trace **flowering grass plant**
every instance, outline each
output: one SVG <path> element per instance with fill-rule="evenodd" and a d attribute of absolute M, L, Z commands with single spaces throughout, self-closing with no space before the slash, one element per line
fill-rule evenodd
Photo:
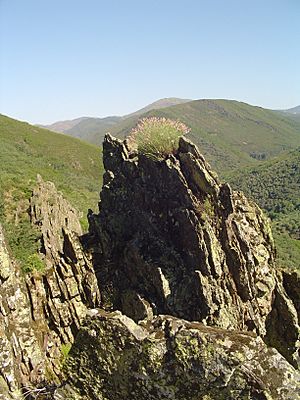
<path fill-rule="evenodd" d="M 140 120 L 135 128 L 131 132 L 128 138 L 131 145 L 137 149 L 139 153 L 146 155 L 150 158 L 157 159 L 163 158 L 170 154 L 174 154 L 178 148 L 179 141 L 179 137 L 189 132 L 190 130 L 186 125 L 180 122 L 165 118 L 149 117 Z"/>

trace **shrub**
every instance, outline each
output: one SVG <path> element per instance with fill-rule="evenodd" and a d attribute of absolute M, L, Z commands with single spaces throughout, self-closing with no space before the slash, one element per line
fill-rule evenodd
<path fill-rule="evenodd" d="M 61 347 L 61 353 L 64 360 L 67 358 L 72 346 L 73 345 L 69 342 L 65 344 L 62 344 Z"/>
<path fill-rule="evenodd" d="M 43 261 L 41 259 L 38 254 L 35 253 L 28 256 L 26 261 L 22 266 L 22 271 L 25 273 L 30 273 L 35 271 L 43 273 L 45 269 L 45 265 Z"/>
<path fill-rule="evenodd" d="M 178 148 L 179 137 L 189 132 L 190 130 L 187 126 L 179 121 L 175 121 L 165 118 L 150 117 L 148 118 L 144 118 L 139 121 L 137 126 L 132 130 L 128 138 L 130 144 L 137 149 L 139 153 L 143 154 L 150 158 L 157 159 L 162 158 L 170 154 L 174 154 Z"/>

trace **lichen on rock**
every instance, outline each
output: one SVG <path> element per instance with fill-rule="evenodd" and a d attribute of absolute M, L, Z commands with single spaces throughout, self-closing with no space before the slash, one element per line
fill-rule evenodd
<path fill-rule="evenodd" d="M 99 276 L 99 282 L 104 291 L 112 287 L 114 306 L 138 320 L 124 305 L 125 292 L 129 290 L 152 306 L 154 314 L 168 314 L 230 329 L 252 330 L 262 335 L 266 334 L 265 321 L 271 309 L 273 292 L 275 285 L 274 256 L 274 245 L 268 222 L 259 208 L 240 193 L 232 191 L 229 185 L 220 183 L 196 147 L 184 137 L 180 138 L 178 153 L 163 160 L 153 160 L 141 155 L 137 157 L 121 142 L 107 135 L 104 142 L 104 164 L 106 171 L 101 196 L 100 214 L 91 216 L 91 234 L 94 239 L 94 264 Z"/>
<path fill-rule="evenodd" d="M 139 153 L 129 145 L 106 134 L 103 155 L 105 171 L 98 215 L 89 210 L 89 233 L 82 236 L 77 213 L 50 182 L 39 179 L 29 204 L 31 223 L 39 229 L 41 239 L 39 255 L 46 267 L 42 272 L 32 271 L 25 276 L 21 274 L 18 265 L 10 256 L 0 226 L 0 392 L 0 400 L 20 398 L 20 389 L 37 390 L 41 399 L 96 400 L 154 399 L 183 400 L 295 400 L 300 398 L 299 354 L 300 280 L 298 275 L 278 271 L 275 267 L 275 250 L 269 223 L 261 210 L 241 193 L 233 191 L 227 183 L 221 183 L 195 145 L 182 136 L 177 150 L 158 158 Z M 51 391 L 38 392 L 42 384 Z"/>
<path fill-rule="evenodd" d="M 94 307 L 100 304 L 100 296 L 97 282 L 89 255 L 85 253 L 79 239 L 82 234 L 77 213 L 56 189 L 53 183 L 44 181 L 39 177 L 37 186 L 34 190 L 31 198 L 29 210 L 32 223 L 39 229 L 41 237 L 40 253 L 45 263 L 45 270 L 41 273 L 34 270 L 26 275 L 22 272 L 18 264 L 9 253 L 1 226 L 0 227 L 0 380 L 1 392 L 8 394 L 2 399 L 21 398 L 20 389 L 24 388 L 23 392 L 29 391 L 42 382 L 57 382 L 60 376 L 62 355 L 61 348 L 63 344 L 73 343 L 74 338 L 89 307 Z"/>
<path fill-rule="evenodd" d="M 138 324 L 118 312 L 110 313 L 94 309 L 88 316 L 77 337 L 66 364 L 66 372 L 68 376 L 67 385 L 59 389 L 57 393 L 67 398 L 71 386 L 82 399 L 91 399 L 122 400 L 126 399 L 139 400 L 163 399 L 186 400 L 190 399 L 233 400 L 241 399 L 256 400 L 296 400 L 300 389 L 300 374 L 275 350 L 266 346 L 261 338 L 251 333 L 224 330 L 220 328 L 208 327 L 200 323 L 186 321 L 168 316 L 159 316 L 150 321 Z"/>

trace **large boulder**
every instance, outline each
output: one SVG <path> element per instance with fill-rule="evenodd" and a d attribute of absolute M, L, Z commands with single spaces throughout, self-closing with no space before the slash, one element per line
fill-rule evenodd
<path fill-rule="evenodd" d="M 88 316 L 78 335 L 67 360 L 65 369 L 67 376 L 65 384 L 55 392 L 61 398 L 88 400 L 193 400 L 296 400 L 300 398 L 300 375 L 275 349 L 267 347 L 261 338 L 252 333 L 232 331 L 206 326 L 201 323 L 190 322 L 168 316 L 159 316 L 150 321 L 137 325 L 134 321 L 118 312 L 108 313 L 100 309 L 89 311 Z"/>

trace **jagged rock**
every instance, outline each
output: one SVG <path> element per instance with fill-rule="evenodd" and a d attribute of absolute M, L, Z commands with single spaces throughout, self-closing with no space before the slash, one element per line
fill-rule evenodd
<path fill-rule="evenodd" d="M 41 233 L 40 255 L 45 263 L 45 271 L 22 276 L 16 263 L 10 258 L 0 228 L 0 400 L 19 399 L 20 387 L 33 389 L 44 381 L 51 394 L 40 398 L 83 400 L 167 399 L 216 400 L 226 399 L 271 400 L 296 400 L 300 390 L 299 373 L 294 370 L 299 361 L 299 327 L 300 281 L 298 275 L 276 272 L 274 266 L 274 246 L 269 225 L 261 210 L 240 193 L 232 191 L 229 185 L 220 183 L 196 147 L 181 137 L 178 151 L 162 160 L 150 159 L 131 150 L 127 144 L 106 135 L 103 156 L 105 169 L 99 215 L 89 212 L 89 233 L 85 238 L 90 249 L 84 248 L 78 236 L 82 233 L 76 212 L 55 189 L 54 185 L 39 178 L 30 203 L 29 211 L 32 223 Z M 72 344 L 76 340 L 67 362 L 65 384 L 53 394 L 56 387 L 50 382 L 61 377 L 62 346 Z M 91 310 L 85 324 L 80 328 L 88 308 L 100 306 L 99 282 L 103 308 L 123 311 L 109 314 L 102 310 Z M 266 347 L 262 338 L 271 346 L 276 347 L 286 360 L 274 349 Z"/>
<path fill-rule="evenodd" d="M 265 321 L 272 308 L 272 294 L 276 283 L 273 265 L 274 261 L 274 246 L 269 224 L 262 212 L 254 203 L 249 201 L 240 193 L 235 192 L 226 184 L 221 184 L 195 146 L 185 138 L 181 138 L 177 154 L 171 155 L 163 160 L 154 160 L 130 151 L 124 143 L 107 135 L 104 140 L 103 153 L 105 171 L 99 214 L 90 216 L 90 232 L 94 239 L 94 263 L 103 292 L 112 299 L 114 308 L 120 309 L 129 316 L 138 320 L 134 310 L 123 304 L 128 292 L 151 305 L 154 314 L 168 314 L 229 329 L 252 330 L 262 335 L 266 334 Z"/>
<path fill-rule="evenodd" d="M 299 274 L 296 272 L 291 273 L 284 271 L 278 273 L 278 280 L 274 294 L 274 299 L 271 312 L 268 317 L 266 322 L 267 326 L 267 331 L 266 342 L 270 345 L 277 348 L 291 364 L 300 369 L 300 310 L 299 306 L 300 294 L 300 283 Z"/>
<path fill-rule="evenodd" d="M 299 271 L 290 272 L 284 271 L 282 273 L 282 278 L 284 289 L 285 289 L 287 294 L 292 301 L 296 311 L 297 312 L 298 320 L 300 320 L 300 275 Z"/>
<path fill-rule="evenodd" d="M 67 360 L 66 369 L 66 385 L 57 390 L 56 394 L 66 398 L 86 400 L 158 400 L 189 400 L 193 399 L 202 400 L 296 400 L 300 398 L 300 374 L 274 349 L 267 347 L 261 338 L 252 333 L 244 333 L 205 326 L 201 323 L 189 322 L 168 316 L 160 316 L 138 325 L 132 320 L 118 312 L 108 313 L 98 309 L 89 311 L 88 317 L 80 330 Z"/>
<path fill-rule="evenodd" d="M 9 399 L 21 386 L 28 389 L 43 381 L 51 381 L 59 376 L 63 357 L 62 352 L 62 346 L 71 344 L 89 307 L 94 307 L 100 304 L 100 296 L 97 281 L 89 254 L 85 253 L 78 237 L 82 233 L 77 213 L 56 189 L 52 182 L 45 182 L 39 177 L 37 186 L 34 190 L 30 203 L 29 212 L 32 223 L 41 231 L 41 255 L 45 264 L 45 269 L 42 273 L 34 271 L 26 275 L 22 274 L 18 265 L 10 258 L 6 247 L 2 230 L 0 232 L 0 379 L 1 392 L 5 382 L 8 389 L 6 397 L 0 399 Z"/>
<path fill-rule="evenodd" d="M 25 283 L 16 264 L 10 257 L 5 241 L 2 227 L 0 224 L 0 400 L 17 399 L 20 395 L 19 386 L 29 379 L 34 369 L 38 373 L 40 365 L 41 355 L 40 349 L 36 344 L 36 339 L 34 330 L 31 322 L 31 315 Z"/>

